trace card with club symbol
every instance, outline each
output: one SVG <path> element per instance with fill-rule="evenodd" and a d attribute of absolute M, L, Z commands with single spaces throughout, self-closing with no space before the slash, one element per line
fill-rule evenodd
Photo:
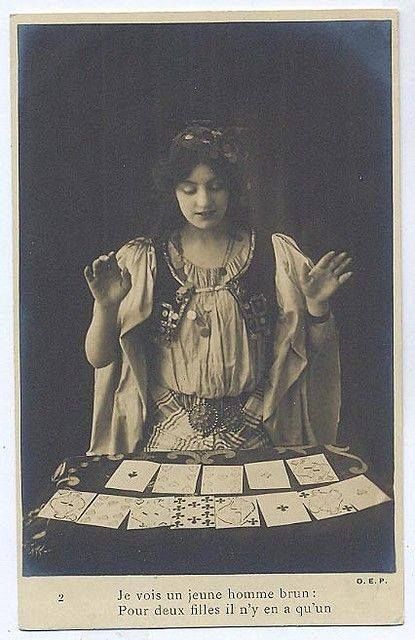
<path fill-rule="evenodd" d="M 299 497 L 303 500 L 304 504 L 307 508 L 317 520 L 346 515 L 357 511 L 350 501 L 350 500 L 339 485 L 335 484 L 324 487 L 305 490 L 298 493 Z"/>
<path fill-rule="evenodd" d="M 105 485 L 106 488 L 143 492 L 159 468 L 161 464 L 146 460 L 124 460 L 118 467 Z"/>
<path fill-rule="evenodd" d="M 220 529 L 225 528 L 232 528 L 260 526 L 260 522 L 259 517 L 257 501 L 255 496 L 226 496 L 215 498 L 215 514 L 216 528 Z"/>
<path fill-rule="evenodd" d="M 174 502 L 172 510 L 172 528 L 206 528 L 215 526 L 215 502 L 214 497 L 210 496 L 186 497 L 179 496 L 174 498 Z"/>
<path fill-rule="evenodd" d="M 268 527 L 287 525 L 296 523 L 307 522 L 311 520 L 310 516 L 305 508 L 302 500 L 296 492 L 281 492 L 279 493 L 271 493 L 256 496 L 260 510 Z"/>
<path fill-rule="evenodd" d="M 174 497 L 159 497 L 157 498 L 134 498 L 131 504 L 131 509 L 127 529 L 142 529 L 169 526 L 173 524 L 173 511 Z"/>
<path fill-rule="evenodd" d="M 337 485 L 350 502 L 357 510 L 361 510 L 375 506 L 391 500 L 381 489 L 364 475 L 358 475 L 358 476 L 350 478 L 341 482 Z"/>

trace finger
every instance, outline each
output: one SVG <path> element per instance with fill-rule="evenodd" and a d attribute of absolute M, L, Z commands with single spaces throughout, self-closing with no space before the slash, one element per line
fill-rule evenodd
<path fill-rule="evenodd" d="M 330 262 L 328 266 L 328 268 L 332 271 L 340 265 L 348 256 L 347 252 L 342 252 L 339 254 L 334 256 Z"/>
<path fill-rule="evenodd" d="M 300 281 L 303 283 L 307 283 L 310 279 L 311 267 L 305 262 L 304 262 L 301 267 L 300 276 Z"/>
<path fill-rule="evenodd" d="M 89 265 L 85 267 L 83 271 L 85 277 L 88 282 L 92 282 L 93 278 L 93 273 L 91 268 Z"/>
<path fill-rule="evenodd" d="M 314 268 L 326 268 L 330 263 L 330 262 L 335 254 L 335 251 L 331 251 L 327 253 L 317 262 L 317 263 Z"/>
<path fill-rule="evenodd" d="M 96 265 L 100 264 L 100 263 L 104 264 L 108 261 L 109 257 L 105 255 L 101 255 L 92 262 L 93 266 Z"/>
<path fill-rule="evenodd" d="M 121 276 L 122 280 L 131 281 L 131 275 L 129 271 L 125 268 L 121 271 Z"/>
<path fill-rule="evenodd" d="M 343 273 L 348 265 L 352 262 L 352 258 L 350 257 L 349 257 L 340 264 L 333 270 L 333 274 L 337 276 Z"/>
<path fill-rule="evenodd" d="M 338 281 L 340 285 L 341 285 L 345 283 L 353 274 L 353 272 L 347 272 L 343 274 L 338 278 Z"/>
<path fill-rule="evenodd" d="M 100 257 L 93 261 L 92 265 L 93 275 L 95 276 L 102 272 L 105 267 L 108 260 L 108 256 L 101 255 Z"/>
<path fill-rule="evenodd" d="M 108 269 L 112 269 L 116 268 L 118 272 L 119 268 L 119 266 L 116 257 L 115 252 L 110 252 L 108 255 L 107 265 Z"/>
<path fill-rule="evenodd" d="M 126 269 L 124 268 L 121 272 L 121 285 L 123 289 L 130 289 L 131 285 L 131 276 L 130 272 Z"/>

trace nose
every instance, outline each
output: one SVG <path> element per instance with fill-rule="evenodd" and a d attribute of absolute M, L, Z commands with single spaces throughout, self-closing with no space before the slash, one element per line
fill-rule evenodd
<path fill-rule="evenodd" d="M 206 187 L 202 186 L 197 190 L 196 203 L 199 211 L 203 211 L 209 209 L 212 203 L 212 195 L 210 191 Z"/>

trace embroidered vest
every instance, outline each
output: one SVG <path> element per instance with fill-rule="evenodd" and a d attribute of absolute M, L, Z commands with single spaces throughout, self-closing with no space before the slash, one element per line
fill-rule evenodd
<path fill-rule="evenodd" d="M 153 340 L 161 340 L 167 343 L 172 341 L 187 310 L 193 295 L 199 291 L 214 290 L 228 290 L 238 304 L 249 334 L 254 337 L 259 334 L 272 335 L 278 313 L 274 287 L 275 269 L 275 258 L 264 251 L 258 252 L 256 244 L 256 235 L 253 230 L 251 234 L 249 254 L 245 264 L 239 274 L 227 282 L 216 287 L 209 287 L 198 289 L 184 281 L 184 277 L 174 268 L 168 254 L 166 245 L 160 246 L 155 245 L 157 264 L 157 274 L 154 293 L 153 311 L 146 324 Z"/>

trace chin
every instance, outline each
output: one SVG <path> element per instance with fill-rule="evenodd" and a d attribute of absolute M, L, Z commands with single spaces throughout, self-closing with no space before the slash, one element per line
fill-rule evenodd
<path fill-rule="evenodd" d="M 200 229 L 211 229 L 216 227 L 220 225 L 223 221 L 223 217 L 211 217 L 203 218 L 193 217 L 191 224 L 196 227 Z"/>

